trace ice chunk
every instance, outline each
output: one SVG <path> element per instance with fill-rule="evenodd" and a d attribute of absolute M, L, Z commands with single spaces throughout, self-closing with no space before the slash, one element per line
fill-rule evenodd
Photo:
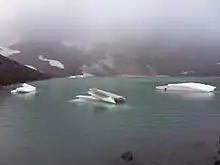
<path fill-rule="evenodd" d="M 25 83 L 23 83 L 21 87 L 16 88 L 16 89 L 11 91 L 11 93 L 14 93 L 12 94 L 17 93 L 24 93 L 35 92 L 36 91 L 36 87 L 30 85 Z"/>

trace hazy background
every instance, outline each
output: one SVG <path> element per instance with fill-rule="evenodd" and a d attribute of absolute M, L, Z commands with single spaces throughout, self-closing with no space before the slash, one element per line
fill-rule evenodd
<path fill-rule="evenodd" d="M 0 0 L 0 46 L 10 46 L 10 48 L 20 51 L 22 53 L 11 55 L 9 58 L 25 65 L 30 65 L 44 72 L 48 72 L 48 66 L 51 70 L 52 74 L 67 75 L 74 73 L 80 73 L 80 68 L 84 65 L 92 65 L 92 67 L 83 67 L 90 72 L 104 72 L 104 75 L 126 74 L 141 75 L 162 75 L 179 76 L 183 75 L 196 76 L 220 76 L 220 6 L 219 0 L 168 0 L 164 1 L 158 0 L 79 0 Z M 64 65 L 64 69 L 61 70 L 47 65 L 38 59 L 38 55 L 44 55 L 45 58 L 59 61 Z M 99 60 L 109 57 L 109 62 L 104 62 Z M 106 64 L 112 63 L 113 60 L 114 65 L 108 65 L 106 69 Z"/>
<path fill-rule="evenodd" d="M 165 1 L 157 0 L 82 0 L 30 0 L 1 0 L 0 3 L 0 39 L 1 43 L 12 42 L 19 39 L 38 40 L 72 40 L 80 42 L 84 42 L 97 40 L 122 39 L 134 39 L 149 41 L 162 39 L 171 44 L 186 43 L 190 42 L 193 44 L 199 43 L 204 44 L 210 44 L 219 42 L 220 38 L 220 22 L 219 18 L 220 8 L 219 0 L 169 0 Z"/>

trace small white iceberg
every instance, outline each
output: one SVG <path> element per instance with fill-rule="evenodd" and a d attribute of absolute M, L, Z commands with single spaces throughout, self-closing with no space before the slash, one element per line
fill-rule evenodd
<path fill-rule="evenodd" d="M 173 90 L 180 91 L 190 91 L 205 92 L 212 92 L 217 88 L 214 86 L 198 83 L 195 83 L 191 82 L 189 83 L 184 83 L 170 84 L 162 86 L 157 86 L 156 89 L 163 90 L 168 90 L 168 91 L 170 90 L 175 91 Z"/>
<path fill-rule="evenodd" d="M 94 76 L 94 75 L 86 73 L 82 73 L 84 74 L 78 75 L 69 76 L 70 79 L 79 78 L 91 77 Z"/>
<path fill-rule="evenodd" d="M 74 76 L 69 76 L 70 79 L 79 78 L 83 78 L 85 76 L 81 75 L 76 75 Z"/>
<path fill-rule="evenodd" d="M 36 87 L 30 85 L 25 83 L 23 83 L 21 87 L 16 88 L 16 89 L 11 91 L 12 94 L 19 93 L 25 93 L 36 92 Z"/>

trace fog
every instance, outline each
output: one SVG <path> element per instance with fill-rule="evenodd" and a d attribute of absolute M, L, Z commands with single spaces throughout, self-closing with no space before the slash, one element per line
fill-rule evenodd
<path fill-rule="evenodd" d="M 194 42 L 217 43 L 220 39 L 220 21 L 219 17 L 220 11 L 220 3 L 216 0 L 169 0 L 165 1 L 157 0 L 109 0 L 107 1 L 101 0 L 32 0 L 0 0 L 0 23 L 1 25 L 0 42 L 13 42 L 18 39 L 39 40 L 50 40 L 54 41 L 61 40 L 73 40 L 78 42 L 127 38 L 134 39 L 132 38 L 142 39 L 146 41 L 155 39 L 166 39 L 167 41 L 186 42 L 196 43 Z"/>

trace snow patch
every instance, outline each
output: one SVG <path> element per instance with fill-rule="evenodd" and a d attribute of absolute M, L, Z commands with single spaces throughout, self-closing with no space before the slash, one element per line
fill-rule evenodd
<path fill-rule="evenodd" d="M 7 47 L 0 46 L 0 54 L 6 57 L 7 57 L 11 55 L 20 53 L 22 52 L 18 50 L 14 50 L 10 49 Z"/>
<path fill-rule="evenodd" d="M 24 65 L 27 67 L 34 70 L 38 70 L 36 68 L 31 65 Z"/>
<path fill-rule="evenodd" d="M 39 60 L 44 61 L 50 62 L 48 63 L 52 66 L 53 66 L 63 69 L 64 69 L 64 65 L 60 62 L 56 60 L 48 59 L 46 57 L 45 59 L 43 55 L 40 55 L 38 56 Z"/>
<path fill-rule="evenodd" d="M 191 73 L 195 73 L 195 71 L 194 70 L 190 70 L 188 71 L 184 71 L 180 73 L 183 75 L 187 75 Z"/>

